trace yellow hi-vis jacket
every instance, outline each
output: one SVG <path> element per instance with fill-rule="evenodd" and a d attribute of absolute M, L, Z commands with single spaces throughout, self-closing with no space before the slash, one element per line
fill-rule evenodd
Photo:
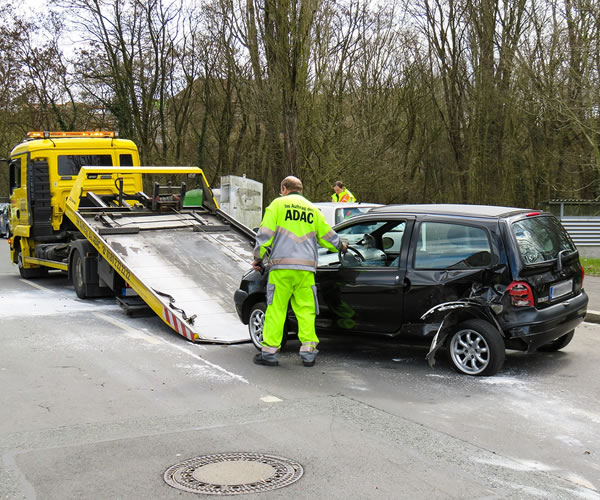
<path fill-rule="evenodd" d="M 263 259 L 267 250 L 270 249 L 269 264 L 271 270 L 280 269 L 288 269 L 303 270 L 316 272 L 318 257 L 318 245 L 338 252 L 342 244 L 338 235 L 331 229 L 320 210 L 298 193 L 291 193 L 274 200 L 266 209 L 264 216 L 256 236 L 256 242 L 254 250 L 254 257 L 259 261 Z"/>
<path fill-rule="evenodd" d="M 344 190 L 339 193 L 334 193 L 331 197 L 333 202 L 356 202 L 356 199 L 352 193 L 346 188 Z"/>

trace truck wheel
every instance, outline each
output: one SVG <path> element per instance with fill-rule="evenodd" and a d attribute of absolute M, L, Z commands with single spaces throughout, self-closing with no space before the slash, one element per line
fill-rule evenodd
<path fill-rule="evenodd" d="M 74 250 L 73 255 L 71 261 L 71 270 L 72 282 L 76 293 L 79 298 L 83 299 L 87 298 L 85 278 L 84 267 L 83 258 L 82 260 L 81 254 L 78 250 Z"/>
<path fill-rule="evenodd" d="M 541 346 L 536 350 L 543 352 L 555 352 L 565 347 L 570 343 L 573 338 L 575 330 L 573 330 L 551 342 L 547 344 Z"/>
<path fill-rule="evenodd" d="M 266 308 L 267 307 L 265 302 L 257 302 L 251 309 L 249 318 L 248 327 L 251 341 L 258 350 L 261 350 L 263 338 L 263 331 Z M 286 319 L 283 330 L 284 332 L 280 348 L 280 351 L 283 351 L 286 343 L 287 343 L 288 331 L 288 323 Z"/>
<path fill-rule="evenodd" d="M 497 329 L 486 321 L 479 319 L 471 319 L 459 324 L 457 330 L 451 337 L 448 344 L 448 355 L 456 370 L 463 374 L 475 376 L 491 376 L 499 371 L 505 361 L 505 348 L 503 340 Z"/>
<path fill-rule="evenodd" d="M 21 249 L 19 244 L 17 252 L 17 263 L 19 270 L 20 276 L 25 279 L 30 279 L 41 278 L 47 276 L 48 269 L 44 267 L 32 268 L 25 268 L 23 264 L 23 258 Z"/>

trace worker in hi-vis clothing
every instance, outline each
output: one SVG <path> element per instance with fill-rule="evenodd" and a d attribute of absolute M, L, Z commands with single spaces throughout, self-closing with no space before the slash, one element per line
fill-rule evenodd
<path fill-rule="evenodd" d="M 352 193 L 347 189 L 342 181 L 336 181 L 333 187 L 335 192 L 331 197 L 333 202 L 356 202 L 356 199 Z"/>
<path fill-rule="evenodd" d="M 298 323 L 298 337 L 301 342 L 300 355 L 304 366 L 313 366 L 318 352 L 316 348 L 319 341 L 315 331 L 315 320 L 318 308 L 315 280 L 319 245 L 331 250 L 345 252 L 348 245 L 331 228 L 318 208 L 302 196 L 302 182 L 296 177 L 288 176 L 281 183 L 281 197 L 277 198 L 267 207 L 262 221 L 257 233 L 252 266 L 256 271 L 262 271 L 265 267 L 262 261 L 268 251 L 268 261 L 266 266 L 269 270 L 267 289 L 267 307 L 264 320 L 262 350 L 254 358 L 254 363 L 269 366 L 278 366 L 278 359 L 288 307 L 290 300 Z"/>

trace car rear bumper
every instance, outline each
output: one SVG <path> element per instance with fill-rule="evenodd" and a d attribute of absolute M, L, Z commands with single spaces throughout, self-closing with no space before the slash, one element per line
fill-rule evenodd
<path fill-rule="evenodd" d="M 528 308 L 518 312 L 513 310 L 510 314 L 499 321 L 507 337 L 508 344 L 515 341 L 520 341 L 529 352 L 534 351 L 539 347 L 561 337 L 577 327 L 584 320 L 589 298 L 583 290 L 579 295 L 544 309 Z"/>

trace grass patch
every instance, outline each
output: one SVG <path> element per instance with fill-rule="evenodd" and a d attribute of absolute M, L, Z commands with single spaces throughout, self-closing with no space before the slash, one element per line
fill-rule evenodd
<path fill-rule="evenodd" d="M 592 276 L 596 276 L 600 277 L 600 258 L 580 258 L 580 261 L 584 269 L 586 275 Z"/>

